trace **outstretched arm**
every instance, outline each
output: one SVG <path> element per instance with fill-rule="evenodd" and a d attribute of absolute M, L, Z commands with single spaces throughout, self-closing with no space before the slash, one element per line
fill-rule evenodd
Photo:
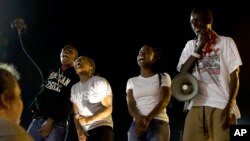
<path fill-rule="evenodd" d="M 28 35 L 27 25 L 24 20 L 25 19 L 16 19 L 11 23 L 11 27 L 14 28 L 15 28 L 19 31 L 18 32 L 21 44 L 27 48 L 30 48 L 31 46 L 31 40 L 29 34 Z"/>

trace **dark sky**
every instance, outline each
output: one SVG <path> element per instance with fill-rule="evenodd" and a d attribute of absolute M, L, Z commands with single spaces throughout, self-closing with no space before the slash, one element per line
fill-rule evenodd
<path fill-rule="evenodd" d="M 193 7 L 202 3 L 210 7 L 214 15 L 214 19 L 213 28 L 218 34 L 232 37 L 235 41 L 237 45 L 242 58 L 243 63 L 240 74 L 240 88 L 238 98 L 238 104 L 242 112 L 242 118 L 239 123 L 246 123 L 250 124 L 250 113 L 247 109 L 247 104 L 250 100 L 249 96 L 250 90 L 248 81 L 249 77 L 248 73 L 250 64 L 248 55 L 250 54 L 249 48 L 250 42 L 249 38 L 250 28 L 250 9 L 245 8 L 243 3 L 238 4 L 225 1 L 224 5 L 215 1 L 208 0 L 200 2 L 195 1 L 183 2 L 179 1 L 159 3 L 157 2 L 130 2 L 132 3 L 124 2 L 117 3 L 111 2 L 94 2 L 90 3 L 69 1 L 68 2 L 47 0 L 0 0 L 0 31 L 8 40 L 8 46 L 0 48 L 1 54 L 6 53 L 7 57 L 3 59 L 4 61 L 14 63 L 21 73 L 22 77 L 21 85 L 23 89 L 24 102 L 26 106 L 23 115 L 22 126 L 27 127 L 31 118 L 27 109 L 36 92 L 38 92 L 41 79 L 38 71 L 25 54 L 19 42 L 16 30 L 10 27 L 10 22 L 16 18 L 21 17 L 26 21 L 30 32 L 32 36 L 33 48 L 27 50 L 43 73 L 53 64 L 59 62 L 59 54 L 63 45 L 68 44 L 73 44 L 79 49 L 80 55 L 87 55 L 95 60 L 97 67 L 97 73 L 106 78 L 111 84 L 113 90 L 114 100 L 114 126 L 116 137 L 121 141 L 126 139 L 126 132 L 129 126 L 131 119 L 127 111 L 125 96 L 125 92 L 126 82 L 128 78 L 139 74 L 139 68 L 136 63 L 136 56 L 140 46 L 140 42 L 145 41 L 153 42 L 161 47 L 168 67 L 168 71 L 172 78 L 177 74 L 176 67 L 181 52 L 187 40 L 194 38 L 194 34 L 191 29 L 189 21 L 190 16 L 190 12 Z M 171 132 L 171 140 L 178 140 L 178 134 L 183 125 L 185 113 L 182 112 L 183 103 L 177 101 L 173 101 L 173 107 L 168 110 L 170 118 Z"/>

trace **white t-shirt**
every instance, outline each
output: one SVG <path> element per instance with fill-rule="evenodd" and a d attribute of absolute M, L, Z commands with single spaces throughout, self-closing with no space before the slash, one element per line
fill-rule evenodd
<path fill-rule="evenodd" d="M 132 89 L 133 91 L 133 95 L 136 102 L 137 107 L 139 111 L 142 115 L 148 115 L 156 106 L 159 103 L 160 99 L 160 94 L 159 79 L 158 74 L 156 74 L 151 77 L 145 78 L 140 75 L 129 79 L 127 83 L 126 91 L 127 93 L 129 89 Z M 165 75 L 166 76 L 162 75 L 161 84 L 161 86 L 165 86 L 170 87 L 171 85 L 171 79 L 169 75 L 170 74 L 164 73 Z M 159 115 L 156 116 L 155 119 L 159 119 L 164 121 L 169 122 L 169 120 L 168 116 L 166 112 L 166 108 L 164 108 Z"/>
<path fill-rule="evenodd" d="M 193 106 L 206 106 L 213 107 L 221 109 L 224 109 L 228 102 L 229 98 L 229 81 L 230 83 L 229 77 L 232 72 L 240 66 L 243 65 L 236 45 L 232 38 L 218 35 L 218 37 L 216 40 L 216 44 L 211 46 L 212 48 L 212 52 L 208 53 L 201 59 L 199 59 L 194 68 L 193 74 L 197 79 L 199 83 L 199 94 L 190 102 L 189 109 Z M 191 40 L 187 42 L 187 43 L 181 55 L 179 62 L 177 66 L 177 70 L 180 71 L 182 64 L 184 64 L 194 50 L 195 48 L 195 40 Z M 241 117 L 240 116 L 240 112 L 237 105 L 236 101 L 234 101 L 235 105 L 233 111 L 237 118 Z"/>
<path fill-rule="evenodd" d="M 106 96 L 111 95 L 112 95 L 112 91 L 110 85 L 107 80 L 101 77 L 97 76 L 92 76 L 90 79 L 85 82 L 79 82 L 73 85 L 71 91 L 71 101 L 77 106 L 79 114 L 86 117 L 91 116 L 100 111 L 105 107 L 101 104 L 101 100 L 103 100 Z M 86 131 L 90 130 L 97 127 L 106 125 L 107 126 L 113 127 L 112 115 L 109 115 L 109 116 L 99 121 L 94 122 L 90 124 L 84 125 L 82 125 L 83 129 Z"/>

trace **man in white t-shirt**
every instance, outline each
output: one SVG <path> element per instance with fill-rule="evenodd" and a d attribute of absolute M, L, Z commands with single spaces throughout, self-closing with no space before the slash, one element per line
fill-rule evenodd
<path fill-rule="evenodd" d="M 75 122 L 76 128 L 78 135 L 79 141 L 113 141 L 113 131 L 112 108 L 112 92 L 111 87 L 109 83 L 105 78 L 98 76 L 94 76 L 95 69 L 95 65 L 94 61 L 90 58 L 85 56 L 81 56 L 76 59 L 74 64 L 74 68 L 81 81 L 72 86 L 71 93 L 71 101 L 73 102 L 75 117 Z"/>
<path fill-rule="evenodd" d="M 183 138 L 184 141 L 206 141 L 204 140 L 220 141 L 229 140 L 229 124 L 236 124 L 236 120 L 240 117 L 240 112 L 237 106 L 236 101 L 239 85 L 239 67 L 242 63 L 237 47 L 233 39 L 229 37 L 221 36 L 212 30 L 212 25 L 213 17 L 211 11 L 205 8 L 194 8 L 191 13 L 190 22 L 193 30 L 197 36 L 197 38 L 188 41 L 185 46 L 180 57 L 177 69 L 181 73 L 190 72 L 197 78 L 199 85 L 199 91 L 197 96 L 191 100 L 188 106 L 189 111 L 186 117 Z"/>

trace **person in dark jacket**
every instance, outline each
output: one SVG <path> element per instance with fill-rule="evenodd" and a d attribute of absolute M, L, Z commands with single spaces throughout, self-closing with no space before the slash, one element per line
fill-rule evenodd
<path fill-rule="evenodd" d="M 29 126 L 27 131 L 31 134 L 36 141 L 64 141 L 67 135 L 69 119 L 70 119 L 70 115 L 73 115 L 73 108 L 72 104 L 70 100 L 70 93 L 72 85 L 79 81 L 79 77 L 77 76 L 73 67 L 74 60 L 78 57 L 78 52 L 76 48 L 72 45 L 65 45 L 62 49 L 60 54 L 60 58 L 61 64 L 55 67 L 50 70 L 47 77 L 43 83 L 41 91 L 37 94 L 35 98 L 30 107 L 33 114 L 33 119 Z M 22 44 L 24 45 L 30 46 L 26 34 L 26 29 L 27 27 L 23 19 L 17 19 L 13 24 L 18 30 Z"/>

